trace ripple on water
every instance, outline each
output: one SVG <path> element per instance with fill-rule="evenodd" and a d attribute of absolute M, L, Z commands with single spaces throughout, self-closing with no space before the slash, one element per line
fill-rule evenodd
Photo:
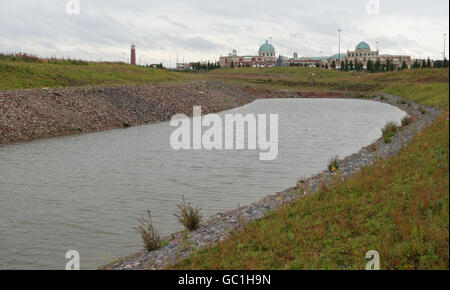
<path fill-rule="evenodd" d="M 135 230 L 136 218 L 143 216 L 146 209 L 151 209 L 155 227 L 164 235 L 181 229 L 173 215 L 182 195 L 194 205 L 202 208 L 203 214 L 207 217 L 224 210 L 236 208 L 238 204 L 245 205 L 294 185 L 299 176 L 309 176 L 323 170 L 333 155 L 346 156 L 356 152 L 381 136 L 380 130 L 387 121 L 400 121 L 405 113 L 394 107 L 381 103 L 359 100 L 325 99 L 278 99 L 274 100 L 261 100 L 228 112 L 251 113 L 279 113 L 279 154 L 276 160 L 269 162 L 258 161 L 258 151 L 173 151 L 169 144 L 169 136 L 173 129 L 166 123 L 147 125 L 121 130 L 115 130 L 76 136 L 71 136 L 0 147 L 0 233 L 0 268 L 53 269 L 65 269 L 65 251 L 73 249 L 80 251 L 82 268 L 94 268 L 119 256 L 126 255 L 141 248 L 140 239 Z"/>

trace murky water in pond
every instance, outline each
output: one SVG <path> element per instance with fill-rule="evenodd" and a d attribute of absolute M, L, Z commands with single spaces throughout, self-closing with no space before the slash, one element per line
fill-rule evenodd
<path fill-rule="evenodd" d="M 169 138 L 174 129 L 167 122 L 163 123 L 75 136 L 56 138 L 16 145 L 0 146 L 0 268 L 5 269 L 64 269 L 66 263 L 65 252 L 72 249 L 80 251 L 82 269 L 95 268 L 120 256 L 131 254 L 141 248 L 140 238 L 134 228 L 137 224 L 136 218 L 144 216 L 146 210 L 151 209 L 155 227 L 163 234 L 169 234 L 181 229 L 173 214 L 182 195 L 195 206 L 201 207 L 205 218 L 220 211 L 250 203 L 294 185 L 299 176 L 309 176 L 326 168 L 327 162 L 333 155 L 346 156 L 352 154 L 381 136 L 380 128 L 388 121 L 400 121 L 405 113 L 394 107 L 380 103 L 358 100 L 314 99 L 279 99 L 275 100 L 260 100 L 229 112 L 279 114 L 279 155 L 275 161 L 259 161 L 258 150 L 230 151 L 173 151 L 169 143 Z"/>

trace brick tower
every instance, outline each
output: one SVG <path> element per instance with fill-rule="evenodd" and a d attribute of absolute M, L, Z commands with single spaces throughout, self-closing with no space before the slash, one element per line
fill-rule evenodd
<path fill-rule="evenodd" d="M 130 64 L 132 65 L 136 65 L 136 56 L 135 45 L 132 45 L 131 47 L 131 51 Z"/>

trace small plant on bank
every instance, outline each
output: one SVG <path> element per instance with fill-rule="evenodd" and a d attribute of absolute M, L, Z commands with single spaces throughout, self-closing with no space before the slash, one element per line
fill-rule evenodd
<path fill-rule="evenodd" d="M 391 138 L 397 133 L 398 129 L 397 124 L 394 122 L 388 122 L 382 130 L 383 138 L 384 138 L 384 142 L 387 144 L 392 142 L 392 140 Z"/>
<path fill-rule="evenodd" d="M 161 247 L 161 240 L 160 236 L 156 231 L 153 226 L 151 217 L 151 213 L 148 209 L 147 213 L 147 217 L 138 219 L 139 225 L 137 228 L 138 231 L 141 235 L 144 244 L 145 250 L 146 248 L 149 252 L 157 249 Z"/>
<path fill-rule="evenodd" d="M 328 169 L 331 173 L 336 172 L 339 168 L 339 161 L 338 163 L 339 158 L 340 157 L 336 156 L 334 157 L 330 160 L 328 165 Z"/>
<path fill-rule="evenodd" d="M 377 151 L 377 147 L 376 143 L 374 143 L 370 145 L 366 148 L 371 152 L 375 152 Z"/>
<path fill-rule="evenodd" d="M 180 210 L 180 214 L 175 214 L 175 215 L 180 223 L 185 227 L 185 231 L 186 230 L 192 231 L 195 230 L 199 227 L 201 220 L 202 217 L 200 213 L 200 209 L 199 208 L 195 208 L 195 209 L 189 204 L 191 203 L 186 203 L 184 196 L 182 196 L 182 203 L 181 203 L 177 205 Z"/>
<path fill-rule="evenodd" d="M 426 114 L 427 111 L 425 109 L 421 108 L 419 109 L 421 113 L 422 114 L 424 114 L 422 115 Z"/>
<path fill-rule="evenodd" d="M 413 122 L 413 121 L 412 117 L 408 116 L 406 116 L 402 119 L 401 123 L 403 127 L 407 126 Z"/>

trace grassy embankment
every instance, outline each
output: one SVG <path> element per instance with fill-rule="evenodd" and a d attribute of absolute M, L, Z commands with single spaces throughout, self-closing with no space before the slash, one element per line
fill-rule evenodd
<path fill-rule="evenodd" d="M 253 87 L 271 89 L 279 89 L 297 91 L 325 91 L 354 92 L 358 94 L 365 94 L 377 91 L 399 94 L 427 104 L 434 104 L 438 101 L 443 99 L 448 101 L 448 70 L 433 69 L 396 73 L 369 74 L 360 72 L 342 72 L 322 69 L 291 67 L 258 69 L 253 68 L 220 69 L 205 73 L 182 73 L 136 66 L 120 63 L 101 63 L 72 60 L 46 59 L 40 59 L 33 57 L 20 57 L 0 54 L 0 90 L 48 87 L 62 87 L 96 85 L 136 84 L 148 84 L 210 79 L 223 81 L 243 87 Z"/>
<path fill-rule="evenodd" d="M 368 250 L 377 250 L 381 255 L 381 269 L 449 269 L 449 263 L 449 122 L 448 103 L 449 97 L 448 70 L 417 70 L 419 71 L 355 76 L 351 73 L 327 72 L 318 75 L 331 86 L 340 79 L 347 80 L 357 86 L 362 82 L 367 81 L 379 90 L 403 96 L 425 104 L 439 106 L 444 112 L 434 124 L 423 131 L 396 156 L 366 168 L 353 177 L 334 184 L 314 195 L 269 214 L 265 219 L 249 224 L 242 230 L 234 232 L 228 240 L 205 250 L 196 253 L 190 258 L 173 267 L 177 269 L 364 269 L 367 262 L 365 255 Z M 265 86 L 277 86 L 275 79 L 283 80 L 279 71 L 273 75 L 269 71 L 251 72 L 251 79 L 269 75 L 273 81 Z M 298 81 L 305 77 L 305 70 L 299 72 L 298 76 L 294 70 L 289 80 Z M 239 83 L 246 83 L 241 73 Z"/>
<path fill-rule="evenodd" d="M 448 105 L 448 91 L 449 69 L 421 69 L 409 71 L 372 74 L 361 72 L 344 72 L 312 68 L 284 67 L 276 67 L 274 68 L 259 69 L 251 68 L 221 69 L 213 71 L 204 76 L 209 78 L 223 80 L 236 85 L 244 87 L 253 87 L 269 89 L 306 92 L 323 91 L 352 92 L 358 94 L 368 94 L 373 92 L 382 91 L 403 96 L 429 105 Z"/>
<path fill-rule="evenodd" d="M 99 85 L 136 84 L 150 84 L 181 81 L 184 79 L 184 75 L 176 72 L 169 72 L 164 70 L 130 65 L 121 63 L 102 63 L 75 61 L 33 59 L 28 61 L 19 60 L 13 60 L 0 56 L 0 90 L 32 88 L 51 87 L 67 87 L 76 86 Z"/>

